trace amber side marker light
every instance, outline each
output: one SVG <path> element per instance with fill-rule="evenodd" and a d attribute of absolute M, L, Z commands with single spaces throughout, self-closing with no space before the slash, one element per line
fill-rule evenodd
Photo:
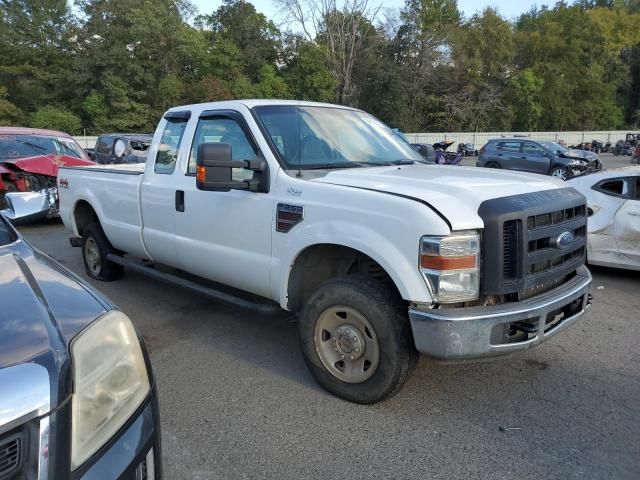
<path fill-rule="evenodd" d="M 467 256 L 451 257 L 435 256 L 421 255 L 421 267 L 425 269 L 436 270 L 448 270 L 471 269 L 476 267 L 476 256 Z"/>
<path fill-rule="evenodd" d="M 206 170 L 205 166 L 199 165 L 198 167 L 197 165 L 196 178 L 197 182 L 204 183 L 206 180 Z"/>

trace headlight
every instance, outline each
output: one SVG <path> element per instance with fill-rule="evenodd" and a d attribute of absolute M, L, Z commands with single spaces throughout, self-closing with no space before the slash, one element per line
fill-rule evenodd
<path fill-rule="evenodd" d="M 436 237 L 426 236 L 421 239 L 420 260 L 420 269 L 428 285 L 434 301 L 441 303 L 454 303 L 475 300 L 479 295 L 479 261 L 480 241 L 479 234 L 475 232 L 461 232 L 445 237 Z"/>
<path fill-rule="evenodd" d="M 73 469 L 77 468 L 111 438 L 140 405 L 150 391 L 149 379 L 139 340 L 129 318 L 119 311 L 112 311 L 101 318 L 75 338 L 70 346 L 74 372 L 74 390 L 72 404 L 72 442 L 71 461 Z"/>
<path fill-rule="evenodd" d="M 588 164 L 589 163 L 588 160 L 573 159 L 569 164 L 569 166 L 584 166 Z"/>

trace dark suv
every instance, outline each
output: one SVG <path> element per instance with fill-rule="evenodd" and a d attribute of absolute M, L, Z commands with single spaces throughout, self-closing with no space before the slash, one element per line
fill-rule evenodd
<path fill-rule="evenodd" d="M 570 150 L 552 141 L 517 138 L 502 138 L 490 140 L 480 151 L 476 167 L 498 168 L 550 175 L 565 180 L 574 176 L 583 174 L 603 169 L 596 153 L 580 150 Z"/>

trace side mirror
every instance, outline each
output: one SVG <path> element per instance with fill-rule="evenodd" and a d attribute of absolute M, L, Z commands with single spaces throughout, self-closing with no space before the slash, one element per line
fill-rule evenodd
<path fill-rule="evenodd" d="M 232 190 L 247 190 L 257 192 L 268 192 L 269 187 L 268 168 L 266 161 L 260 158 L 255 160 L 232 160 L 232 152 L 231 145 L 224 143 L 203 143 L 198 146 L 197 155 L 196 185 L 198 189 L 206 191 L 219 191 L 226 192 Z M 243 168 L 256 172 L 251 180 L 240 181 L 232 180 L 232 168 Z"/>

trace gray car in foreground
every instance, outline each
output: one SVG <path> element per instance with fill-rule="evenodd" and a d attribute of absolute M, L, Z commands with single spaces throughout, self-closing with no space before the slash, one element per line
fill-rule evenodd
<path fill-rule="evenodd" d="M 507 169 L 549 175 L 565 180 L 569 178 L 602 169 L 602 165 L 596 153 L 579 150 L 570 150 L 554 142 L 546 140 L 537 140 L 526 138 L 501 138 L 491 140 L 480 150 L 476 166 L 481 167 Z"/>

